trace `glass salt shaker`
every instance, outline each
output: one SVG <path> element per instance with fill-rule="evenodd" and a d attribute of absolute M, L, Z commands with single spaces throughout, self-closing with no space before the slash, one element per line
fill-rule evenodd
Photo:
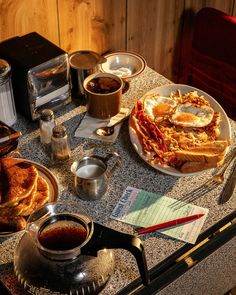
<path fill-rule="evenodd" d="M 40 122 L 40 139 L 41 143 L 43 143 L 47 144 L 51 143 L 52 131 L 56 124 L 55 123 L 54 114 L 52 110 L 48 109 L 44 109 L 41 113 Z"/>
<path fill-rule="evenodd" d="M 65 160 L 70 158 L 71 154 L 71 152 L 69 140 L 65 127 L 61 125 L 58 125 L 53 128 L 52 138 L 51 138 L 52 158 L 54 160 Z"/>
<path fill-rule="evenodd" d="M 8 63 L 8 62 L 2 59 L 0 59 L 0 120 L 7 124 L 7 125 L 11 126 L 16 122 L 17 118 L 14 99 L 11 80 L 11 67 Z"/>

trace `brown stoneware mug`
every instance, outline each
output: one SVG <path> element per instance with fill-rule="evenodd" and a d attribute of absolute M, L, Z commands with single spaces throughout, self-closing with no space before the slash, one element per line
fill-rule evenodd
<path fill-rule="evenodd" d="M 95 118 L 102 119 L 107 119 L 116 115 L 120 112 L 122 96 L 122 92 L 123 84 L 121 78 L 113 74 L 107 73 L 96 73 L 87 77 L 84 81 L 83 85 L 87 98 L 87 111 L 89 115 Z"/>

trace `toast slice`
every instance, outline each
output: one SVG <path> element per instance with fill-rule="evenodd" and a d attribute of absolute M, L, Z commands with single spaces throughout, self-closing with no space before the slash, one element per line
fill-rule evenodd
<path fill-rule="evenodd" d="M 184 162 L 199 162 L 213 164 L 213 165 L 224 160 L 224 158 L 228 145 L 228 141 L 216 141 L 214 142 L 202 144 L 198 146 L 190 148 L 186 150 L 179 150 L 175 152 L 177 159 L 178 160 Z"/>
<path fill-rule="evenodd" d="M 216 141 L 203 143 L 199 145 L 194 147 L 191 147 L 187 150 L 191 151 L 196 152 L 208 153 L 217 154 L 224 153 L 229 145 L 229 144 L 228 140 L 220 140 Z"/>
<path fill-rule="evenodd" d="M 223 160 L 224 158 L 225 153 L 217 154 L 213 154 L 205 152 L 194 152 L 187 150 L 179 150 L 181 151 L 176 151 L 176 155 L 178 160 L 185 162 L 186 161 L 191 162 L 195 162 L 210 163 L 214 164 Z"/>
<path fill-rule="evenodd" d="M 224 159 L 216 163 L 212 163 L 196 162 L 186 162 L 180 167 L 180 171 L 183 173 L 191 173 L 200 171 L 210 169 L 215 168 L 223 164 Z"/>

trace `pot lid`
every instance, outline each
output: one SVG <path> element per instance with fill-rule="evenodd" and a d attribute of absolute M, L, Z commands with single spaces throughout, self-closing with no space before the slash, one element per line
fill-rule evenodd
<path fill-rule="evenodd" d="M 99 64 L 104 63 L 106 60 L 107 59 L 97 53 L 96 52 L 84 50 L 85 51 L 78 51 L 71 54 L 69 58 L 69 62 L 71 67 L 75 69 L 91 69 L 95 67 Z"/>

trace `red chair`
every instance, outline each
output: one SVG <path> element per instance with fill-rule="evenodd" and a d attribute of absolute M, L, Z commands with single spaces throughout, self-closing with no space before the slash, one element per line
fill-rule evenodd
<path fill-rule="evenodd" d="M 188 84 L 196 87 L 206 92 L 215 98 L 219 102 L 226 112 L 229 117 L 236 120 L 236 18 L 233 17 L 213 8 L 206 7 L 202 9 L 197 13 L 195 21 L 192 45 L 191 60 L 188 69 Z"/>

